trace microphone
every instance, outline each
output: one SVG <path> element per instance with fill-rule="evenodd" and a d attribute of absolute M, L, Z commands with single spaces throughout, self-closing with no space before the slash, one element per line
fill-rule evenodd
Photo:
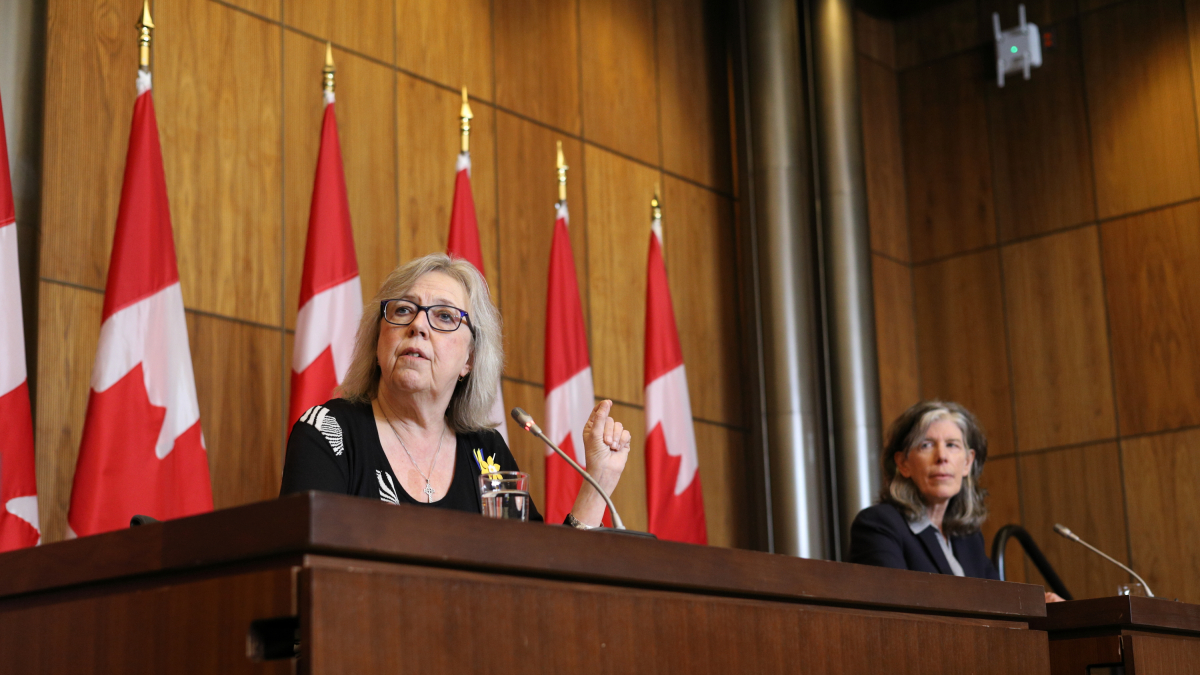
<path fill-rule="evenodd" d="M 511 416 L 521 427 L 541 440 L 563 459 L 591 485 L 601 495 L 611 512 L 616 530 L 626 530 L 620 517 L 611 499 L 592 476 L 552 442 L 541 430 L 530 415 L 521 408 L 517 407 L 512 409 Z"/>
<path fill-rule="evenodd" d="M 1065 526 L 1056 523 L 1053 527 L 1054 531 L 1065 538 L 1078 543 L 1084 546 L 1127 572 L 1139 581 L 1146 590 L 1148 596 L 1152 598 L 1155 597 L 1146 581 L 1130 568 L 1096 548 L 1090 544 L 1084 541 Z"/>

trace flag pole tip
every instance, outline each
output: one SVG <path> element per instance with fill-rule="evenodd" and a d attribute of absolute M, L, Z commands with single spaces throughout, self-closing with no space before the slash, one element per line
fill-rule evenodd
<path fill-rule="evenodd" d="M 155 27 L 150 14 L 149 2 L 148 0 L 144 0 L 143 5 L 143 11 L 139 26 L 152 29 Z"/>
<path fill-rule="evenodd" d="M 322 81 L 323 83 L 323 89 L 328 95 L 332 95 L 335 90 L 335 80 L 336 68 L 334 62 L 331 42 L 327 41 L 325 53 L 325 64 L 322 71 L 323 75 Z M 327 95 L 327 102 L 331 99 Z"/>

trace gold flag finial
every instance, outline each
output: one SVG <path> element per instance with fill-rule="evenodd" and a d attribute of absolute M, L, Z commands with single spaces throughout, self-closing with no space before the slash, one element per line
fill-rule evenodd
<path fill-rule="evenodd" d="M 139 68 L 145 71 L 149 71 L 150 67 L 150 46 L 154 24 L 151 17 L 148 0 L 144 0 L 142 16 L 138 25 L 139 31 Z"/>
<path fill-rule="evenodd" d="M 333 94 L 335 90 L 335 80 L 336 68 L 334 63 L 331 42 L 326 43 L 325 64 L 323 70 L 323 90 L 329 94 Z"/>
<path fill-rule="evenodd" d="M 569 167 L 565 163 L 561 140 L 557 142 L 557 171 L 558 193 L 558 198 L 560 202 L 565 202 L 567 197 L 566 186 L 566 173 Z"/>
<path fill-rule="evenodd" d="M 652 221 L 661 221 L 662 216 L 661 209 L 660 192 L 659 185 L 656 183 L 654 195 L 651 201 Z"/>
<path fill-rule="evenodd" d="M 463 85 L 462 90 L 462 103 L 460 111 L 461 152 L 465 153 L 469 151 L 470 121 L 473 117 L 469 102 L 467 87 Z"/>

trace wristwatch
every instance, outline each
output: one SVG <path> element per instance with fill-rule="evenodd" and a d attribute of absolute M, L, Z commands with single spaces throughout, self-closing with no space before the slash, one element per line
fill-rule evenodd
<path fill-rule="evenodd" d="M 572 513 L 568 513 L 564 521 L 564 524 L 577 529 L 586 530 L 595 529 L 595 526 L 591 526 L 583 523 L 576 518 Z"/>

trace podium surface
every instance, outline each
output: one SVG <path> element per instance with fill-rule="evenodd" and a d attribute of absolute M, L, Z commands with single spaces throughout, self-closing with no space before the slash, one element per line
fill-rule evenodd
<path fill-rule="evenodd" d="M 1200 606 L 1163 599 L 1132 596 L 1114 596 L 1047 605 L 1047 616 L 1033 621 L 1034 625 L 1049 633 L 1052 672 L 1056 675 L 1081 675 L 1119 673 L 1126 675 L 1157 675 L 1200 674 Z"/>
<path fill-rule="evenodd" d="M 307 494 L 0 555 L 0 673 L 114 672 L 131 673 L 672 673 L 1049 673 L 1047 634 L 1029 623 L 1047 616 L 1040 586 L 920 573 L 660 541 L 539 524 L 491 520 L 470 514 L 318 493 Z"/>

